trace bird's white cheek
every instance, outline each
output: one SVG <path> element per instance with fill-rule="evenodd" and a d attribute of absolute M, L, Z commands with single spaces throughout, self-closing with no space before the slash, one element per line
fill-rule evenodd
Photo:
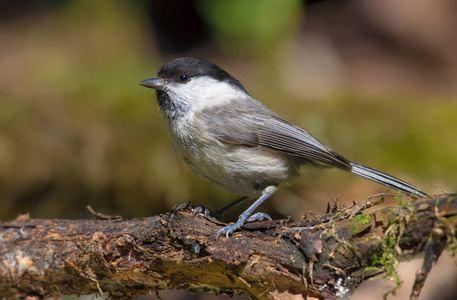
<path fill-rule="evenodd" d="M 181 101 L 187 103 L 193 111 L 198 111 L 204 109 L 209 109 L 219 105 L 223 105 L 234 99 L 242 99 L 246 97 L 246 94 L 235 87 L 225 82 L 218 81 L 208 77 L 201 77 L 197 78 L 194 78 L 189 82 L 185 84 L 176 84 L 169 87 L 169 96 L 176 101 Z"/>

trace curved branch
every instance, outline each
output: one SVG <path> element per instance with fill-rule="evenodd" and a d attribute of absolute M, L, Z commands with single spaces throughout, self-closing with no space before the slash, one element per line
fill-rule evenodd
<path fill-rule="evenodd" d="M 353 290 L 364 280 L 378 274 L 395 275 L 394 265 L 397 259 L 409 259 L 420 253 L 425 253 L 423 275 L 416 280 L 412 295 L 418 295 L 433 261 L 440 255 L 445 246 L 456 248 L 455 242 L 457 222 L 457 197 L 453 195 L 441 195 L 410 203 L 378 209 L 368 213 L 365 209 L 377 203 L 371 200 L 313 219 L 288 224 L 284 221 L 265 221 L 248 224 L 228 238 L 215 239 L 216 234 L 223 224 L 213 219 L 192 215 L 189 204 L 178 205 L 169 213 L 144 219 L 132 220 L 43 220 L 24 217 L 0 224 L 0 294 L 8 299 L 19 296 L 32 295 L 44 297 L 108 292 L 113 299 L 132 298 L 162 289 L 181 288 L 224 294 L 242 293 L 256 299 L 287 299 L 287 295 L 299 295 L 303 297 L 337 299 Z"/>

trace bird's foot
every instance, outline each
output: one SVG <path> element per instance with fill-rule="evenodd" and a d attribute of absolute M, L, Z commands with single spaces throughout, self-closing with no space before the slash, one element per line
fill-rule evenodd
<path fill-rule="evenodd" d="M 264 213 L 258 212 L 249 217 L 246 221 L 246 222 L 250 222 L 261 221 L 265 219 L 270 220 L 271 222 L 272 218 L 268 215 Z"/>
<path fill-rule="evenodd" d="M 224 235 L 228 238 L 234 231 L 242 227 L 245 223 L 247 219 L 247 217 L 242 215 L 240 215 L 239 218 L 235 224 L 230 225 L 226 226 L 220 230 L 218 232 L 216 236 L 216 240 L 220 237 L 218 236 Z"/>
<path fill-rule="evenodd" d="M 200 205 L 192 209 L 193 216 L 194 215 L 199 214 L 199 213 L 206 216 L 207 215 L 211 215 L 211 210 L 203 206 Z"/>
<path fill-rule="evenodd" d="M 227 226 L 223 228 L 219 231 L 218 232 L 216 236 L 216 240 L 220 237 L 218 236 L 224 235 L 228 238 L 235 231 L 240 228 L 247 222 L 251 222 L 263 220 L 265 219 L 272 220 L 272 218 L 268 215 L 267 214 L 258 212 L 250 216 L 249 216 L 245 214 L 244 213 L 240 215 L 236 223 Z"/>
<path fill-rule="evenodd" d="M 205 207 L 200 205 L 192 209 L 192 211 L 193 215 L 200 214 L 201 214 L 206 218 L 209 216 L 217 219 L 219 221 L 222 216 L 222 214 L 218 211 L 220 210 L 214 211 L 209 209 Z"/>
<path fill-rule="evenodd" d="M 243 202 L 249 198 L 245 196 L 242 197 L 214 211 L 207 208 L 203 206 L 198 206 L 196 207 L 192 210 L 194 215 L 198 213 L 202 214 L 205 218 L 206 217 L 210 216 L 215 218 L 220 221 L 222 221 L 222 216 L 223 216 L 225 212 Z"/>

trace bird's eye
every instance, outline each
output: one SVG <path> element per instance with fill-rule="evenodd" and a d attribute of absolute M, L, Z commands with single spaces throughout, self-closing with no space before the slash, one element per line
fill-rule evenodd
<path fill-rule="evenodd" d="M 190 76 L 186 74 L 181 74 L 179 77 L 179 82 L 182 83 L 188 83 L 186 82 L 190 81 Z"/>

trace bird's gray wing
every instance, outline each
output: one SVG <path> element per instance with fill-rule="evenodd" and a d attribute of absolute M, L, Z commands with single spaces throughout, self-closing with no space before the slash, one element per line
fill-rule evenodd
<path fill-rule="evenodd" d="M 351 166 L 349 161 L 329 148 L 306 131 L 274 114 L 272 111 L 264 111 L 262 114 L 250 113 L 228 110 L 223 110 L 219 111 L 214 111 L 210 114 L 204 114 L 207 116 L 205 122 L 211 133 L 222 142 L 253 147 L 263 147 L 289 155 L 302 158 L 319 165 L 338 167 L 347 170 L 351 170 Z"/>

